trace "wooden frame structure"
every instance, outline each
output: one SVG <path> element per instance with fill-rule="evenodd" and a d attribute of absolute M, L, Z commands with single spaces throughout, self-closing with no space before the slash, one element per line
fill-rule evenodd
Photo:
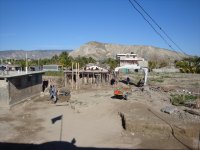
<path fill-rule="evenodd" d="M 108 71 L 94 70 L 79 70 L 79 64 L 76 64 L 76 69 L 73 69 L 73 66 L 72 69 L 73 70 L 68 70 L 64 71 L 65 77 L 65 88 L 67 85 L 71 86 L 72 89 L 79 89 L 81 85 L 86 85 L 90 84 L 90 85 L 94 84 L 98 85 L 109 82 L 110 78 L 110 75 Z"/>

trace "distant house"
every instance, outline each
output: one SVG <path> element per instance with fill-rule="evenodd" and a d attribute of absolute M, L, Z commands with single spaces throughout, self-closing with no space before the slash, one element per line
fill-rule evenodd
<path fill-rule="evenodd" d="M 90 63 L 86 65 L 85 70 L 95 70 L 104 71 L 108 71 L 108 70 L 99 66 L 95 64 Z"/>
<path fill-rule="evenodd" d="M 20 102 L 30 97 L 34 96 L 38 94 L 42 91 L 42 76 L 44 72 L 45 71 L 37 71 L 25 73 L 26 72 L 17 72 L 11 71 L 13 72 L 9 72 L 9 74 L 5 75 L 0 75 L 0 105 L 3 106 L 9 106 Z"/>
<path fill-rule="evenodd" d="M 62 71 L 63 70 L 63 66 L 61 65 L 43 65 L 43 71 Z"/>
<path fill-rule="evenodd" d="M 120 63 L 120 67 L 127 65 L 133 65 L 143 67 L 148 67 L 148 62 L 144 60 L 144 58 L 136 56 L 138 55 L 136 54 L 131 53 L 128 53 L 124 54 L 118 54 L 116 55 L 116 59 L 118 59 Z"/>
<path fill-rule="evenodd" d="M 1 65 L 0 66 L 0 70 L 14 71 L 21 70 L 22 68 L 20 66 L 16 65 L 7 64 L 3 64 Z"/>
<path fill-rule="evenodd" d="M 42 69 L 42 67 L 40 66 L 30 66 L 29 69 L 30 67 L 30 71 L 41 71 Z"/>
<path fill-rule="evenodd" d="M 4 65 L 0 65 L 0 71 L 4 71 L 6 68 L 6 66 Z"/>

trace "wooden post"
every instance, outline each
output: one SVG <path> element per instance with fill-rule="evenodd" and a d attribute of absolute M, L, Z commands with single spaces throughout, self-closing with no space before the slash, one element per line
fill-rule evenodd
<path fill-rule="evenodd" d="M 79 72 L 80 74 L 79 70 L 80 68 L 79 67 L 79 62 L 78 64 L 78 90 L 80 88 L 79 79 Z"/>
<path fill-rule="evenodd" d="M 87 73 L 87 85 L 89 81 L 89 73 Z"/>
<path fill-rule="evenodd" d="M 82 70 L 82 84 L 84 84 L 84 75 Z"/>
<path fill-rule="evenodd" d="M 102 85 L 102 73 L 100 73 L 100 82 Z"/>
<path fill-rule="evenodd" d="M 63 122 L 63 115 L 61 119 L 61 123 L 60 136 L 60 141 L 62 141 L 62 134 Z"/>
<path fill-rule="evenodd" d="M 27 51 L 26 53 L 26 68 L 25 66 L 26 75 L 28 72 L 28 64 L 27 55 Z"/>
<path fill-rule="evenodd" d="M 104 73 L 104 83 L 106 83 L 106 73 Z"/>
<path fill-rule="evenodd" d="M 103 86 L 103 75 L 105 74 L 101 73 L 102 75 L 101 80 Z"/>
<path fill-rule="evenodd" d="M 67 73 L 65 71 L 64 76 L 64 85 L 66 88 L 67 82 L 66 84 L 67 80 Z"/>
<path fill-rule="evenodd" d="M 103 72 L 103 85 L 105 82 L 105 74 Z"/>
<path fill-rule="evenodd" d="M 70 84 L 70 82 L 71 74 L 66 76 L 68 77 L 68 79 L 67 83 Z"/>
<path fill-rule="evenodd" d="M 66 85 L 69 84 L 69 77 L 67 73 L 66 74 Z"/>
<path fill-rule="evenodd" d="M 92 82 L 94 85 L 95 81 L 94 76 L 94 70 L 93 72 Z"/>

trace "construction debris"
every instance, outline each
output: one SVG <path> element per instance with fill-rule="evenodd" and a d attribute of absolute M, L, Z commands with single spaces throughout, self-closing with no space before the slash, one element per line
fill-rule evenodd
<path fill-rule="evenodd" d="M 184 111 L 194 115 L 196 115 L 200 116 L 200 112 L 195 110 L 185 109 Z"/>
<path fill-rule="evenodd" d="M 185 102 L 185 106 L 191 108 L 195 108 L 196 106 L 196 102 L 192 101 L 194 102 Z"/>
<path fill-rule="evenodd" d="M 196 103 L 194 108 L 199 109 L 200 109 L 200 98 L 196 100 Z"/>
<path fill-rule="evenodd" d="M 175 112 L 176 110 L 177 112 L 177 108 L 172 106 L 167 106 L 163 108 L 162 107 L 161 111 L 166 113 L 171 114 Z"/>

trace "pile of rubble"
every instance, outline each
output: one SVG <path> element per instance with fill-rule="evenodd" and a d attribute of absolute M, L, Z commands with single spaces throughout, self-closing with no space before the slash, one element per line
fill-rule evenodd
<path fill-rule="evenodd" d="M 184 120 L 186 119 L 191 121 L 200 120 L 200 98 L 198 98 L 198 96 L 193 95 L 192 92 L 191 92 L 187 90 L 175 90 L 177 91 L 172 93 L 175 95 L 177 95 L 176 99 L 184 100 L 182 104 L 181 102 L 180 105 L 173 105 L 172 100 L 172 96 L 170 100 L 172 104 L 168 106 L 166 106 L 160 109 L 162 113 L 163 112 L 169 114 L 174 117 L 179 119 Z M 187 95 L 195 97 L 195 99 L 187 99 L 184 97 L 189 96 Z"/>

